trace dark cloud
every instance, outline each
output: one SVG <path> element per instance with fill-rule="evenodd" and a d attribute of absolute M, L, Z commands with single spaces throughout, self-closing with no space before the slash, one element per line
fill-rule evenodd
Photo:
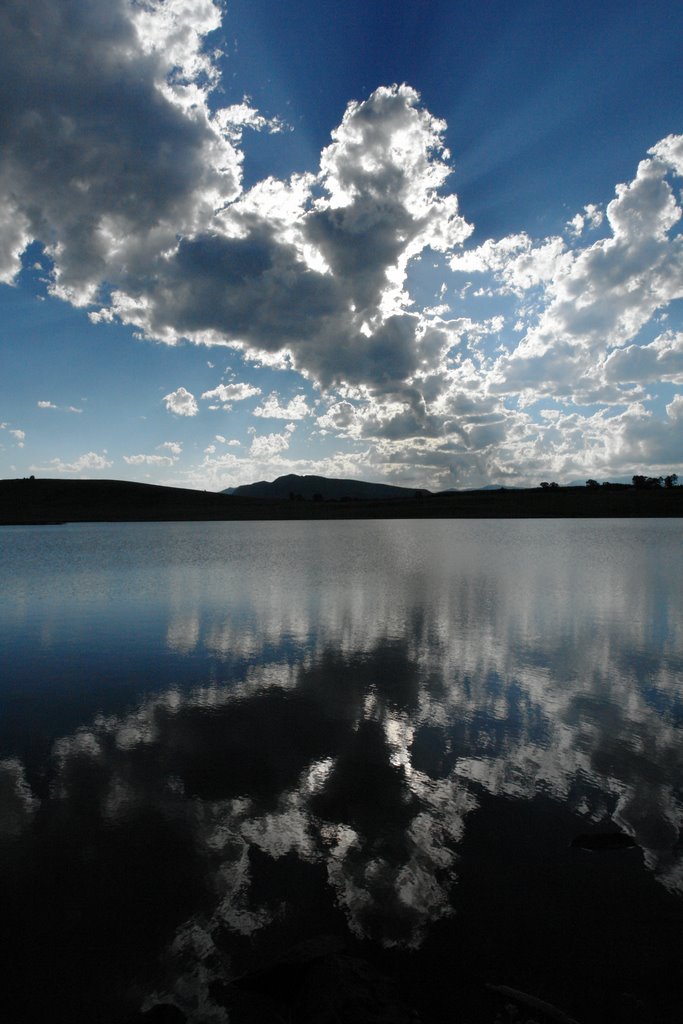
<path fill-rule="evenodd" d="M 168 245 L 202 216 L 201 204 L 209 196 L 233 198 L 239 189 L 240 159 L 233 147 L 223 140 L 202 109 L 191 110 L 182 103 L 182 86 L 170 86 L 171 58 L 190 60 L 194 46 L 190 38 L 185 53 L 171 45 L 170 28 L 158 17 L 156 37 L 135 18 L 145 12 L 122 0 L 66 0 L 58 4 L 37 0 L 29 6 L 9 1 L 0 12 L 4 52 L 0 76 L 3 116 L 0 122 L 0 191 L 16 225 L 22 225 L 24 240 L 40 239 L 54 258 L 58 285 L 79 302 L 92 297 L 102 281 L 119 281 L 122 273 L 144 275 L 145 260 Z M 211 14 L 204 4 L 198 27 L 211 25 Z M 164 37 L 172 53 L 164 51 Z"/>
<path fill-rule="evenodd" d="M 331 146 L 323 154 L 315 199 L 312 180 L 296 193 L 298 199 L 284 220 L 272 208 L 273 192 L 258 187 L 223 210 L 212 233 L 183 238 L 172 253 L 155 261 L 141 291 L 134 280 L 126 283 L 127 296 L 116 295 L 115 307 L 121 316 L 141 325 L 150 336 L 186 335 L 206 340 L 208 334 L 241 344 L 258 354 L 289 352 L 296 367 L 324 386 L 361 383 L 380 390 L 396 389 L 416 372 L 419 359 L 444 346 L 443 339 L 417 344 L 420 315 L 403 311 L 400 291 L 408 259 L 426 246 L 454 245 L 470 232 L 452 204 L 438 197 L 434 188 L 445 176 L 446 166 L 437 159 L 441 126 L 419 107 L 415 91 L 397 87 L 378 90 L 365 104 L 351 104 Z M 276 192 L 281 210 L 288 212 L 284 197 Z M 397 136 L 406 149 L 398 153 Z M 259 209 L 268 200 L 268 213 Z"/>

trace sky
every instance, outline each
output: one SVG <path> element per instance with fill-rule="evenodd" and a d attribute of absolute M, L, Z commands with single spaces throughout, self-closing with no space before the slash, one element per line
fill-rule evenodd
<path fill-rule="evenodd" d="M 678 1 L 412 0 L 278 0 L 0 0 L 0 476 L 118 478 L 217 490 L 296 471 L 440 489 L 616 479 L 683 471 L 683 8 Z"/>

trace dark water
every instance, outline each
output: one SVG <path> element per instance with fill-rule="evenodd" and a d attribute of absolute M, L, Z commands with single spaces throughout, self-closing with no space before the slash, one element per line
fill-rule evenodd
<path fill-rule="evenodd" d="M 553 1004 L 581 1021 L 679 1021 L 683 994 L 683 550 L 680 520 L 581 521 L 109 524 L 0 529 L 0 893 L 1 1005 L 11 1020 L 123 1021 L 158 1002 L 174 1002 L 193 1022 L 405 1020 L 411 1007 L 425 1024 L 530 1019 L 531 1010 L 515 1015 L 486 984 L 513 986 Z M 304 941 L 304 967 L 273 968 L 273 960 Z M 593 837 L 619 832 L 614 844 Z M 372 1002 L 375 1018 L 357 1008 Z"/>

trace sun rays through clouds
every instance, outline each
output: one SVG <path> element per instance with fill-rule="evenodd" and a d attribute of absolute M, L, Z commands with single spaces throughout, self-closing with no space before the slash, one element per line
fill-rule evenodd
<path fill-rule="evenodd" d="M 299 469 L 437 487 L 536 482 L 539 472 L 568 480 L 679 467 L 683 425 L 679 388 L 683 382 L 681 187 L 683 135 L 658 139 L 611 195 L 587 195 L 580 211 L 568 211 L 564 230 L 541 238 L 525 232 L 481 240 L 454 190 L 458 155 L 445 147 L 446 124 L 410 84 L 380 84 L 362 100 L 351 99 L 314 168 L 244 186 L 244 133 L 290 131 L 285 118 L 262 115 L 248 100 L 220 105 L 229 62 L 216 43 L 226 13 L 212 0 L 148 1 L 67 0 L 58 5 L 38 0 L 28 8 L 17 1 L 5 4 L 0 19 L 7 50 L 0 82 L 7 112 L 0 129 L 0 278 L 14 284 L 38 243 L 46 296 L 79 308 L 102 333 L 118 325 L 148 344 L 163 343 L 180 351 L 177 373 L 142 414 L 157 430 L 136 447 L 157 448 L 168 412 L 191 434 L 178 456 L 116 454 L 115 438 L 102 438 L 107 459 L 54 455 L 41 461 L 67 471 L 144 465 L 166 473 L 164 480 L 199 486 L 223 486 Z M 228 356 L 236 369 L 195 382 L 188 377 L 207 349 Z M 242 453 L 206 452 L 218 425 L 211 412 L 231 418 L 223 432 L 241 436 Z M 425 302 L 414 282 L 423 271 L 433 297 Z M 263 419 L 289 421 L 283 432 L 268 432 Z M 30 409 L 57 407 L 38 395 Z"/>

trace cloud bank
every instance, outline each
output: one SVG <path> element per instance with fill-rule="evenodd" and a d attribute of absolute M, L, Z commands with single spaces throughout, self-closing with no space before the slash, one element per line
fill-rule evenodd
<path fill-rule="evenodd" d="M 525 233 L 469 244 L 472 230 L 449 187 L 450 155 L 444 144 L 445 123 L 425 109 L 416 90 L 405 84 L 378 87 L 364 102 L 350 102 L 315 171 L 243 188 L 241 143 L 244 130 L 280 130 L 245 102 L 217 109 L 218 66 L 210 36 L 221 24 L 221 9 L 211 0 L 152 0 L 143 6 L 124 0 L 38 0 L 30 6 L 10 0 L 0 13 L 6 55 L 0 75 L 0 92 L 11 115 L 0 124 L 0 281 L 13 282 L 28 244 L 38 239 L 50 261 L 51 293 L 89 310 L 94 322 L 118 320 L 157 342 L 231 346 L 254 364 L 296 370 L 322 394 L 316 427 L 335 437 L 354 474 L 439 486 L 528 480 L 539 474 L 604 476 L 680 465 L 681 427 L 676 393 L 681 381 L 681 336 L 676 324 L 652 329 L 683 298 L 683 245 L 678 194 L 683 168 L 683 134 L 658 140 L 606 207 L 590 202 L 566 223 L 564 233 L 535 240 Z M 412 272 L 422 259 L 437 261 L 436 303 L 421 306 L 413 296 Z M 304 398 L 279 399 L 271 394 L 253 411 L 256 416 L 294 420 L 308 416 Z M 262 390 L 249 383 L 221 385 L 201 395 L 223 409 Z M 176 416 L 200 413 L 194 395 L 181 387 L 163 399 Z"/>

